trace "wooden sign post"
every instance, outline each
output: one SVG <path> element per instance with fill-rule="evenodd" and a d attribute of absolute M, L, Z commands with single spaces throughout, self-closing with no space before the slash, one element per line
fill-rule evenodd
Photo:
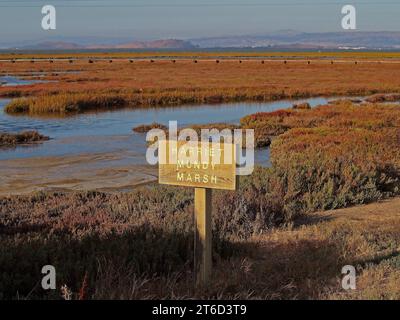
<path fill-rule="evenodd" d="M 209 282 L 211 276 L 212 264 L 212 189 L 232 190 L 236 190 L 236 147 L 234 144 L 218 143 L 197 143 L 182 141 L 159 141 L 159 183 L 163 184 L 192 187 L 195 187 L 195 216 L 196 224 L 194 250 L 195 252 L 195 268 L 197 285 L 206 286 Z"/>
<path fill-rule="evenodd" d="M 212 262 L 212 222 L 211 218 L 212 210 L 212 189 L 200 188 L 195 188 L 195 217 L 196 225 L 194 247 L 194 251 L 195 253 L 194 258 L 195 272 L 197 276 L 197 283 L 203 285 L 207 285 L 211 276 Z"/>

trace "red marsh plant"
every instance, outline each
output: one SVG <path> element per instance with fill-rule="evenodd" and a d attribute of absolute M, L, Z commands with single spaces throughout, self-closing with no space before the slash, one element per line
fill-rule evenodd
<path fill-rule="evenodd" d="M 311 237 L 288 241 L 289 233 L 273 229 L 293 225 L 297 218 L 321 209 L 333 209 L 375 201 L 400 194 L 400 107 L 396 105 L 377 105 L 355 106 L 347 105 L 323 106 L 309 110 L 291 110 L 247 117 L 243 124 L 272 132 L 276 125 L 286 129 L 271 143 L 271 168 L 256 168 L 251 176 L 240 178 L 238 192 L 214 192 L 213 207 L 214 260 L 218 277 L 218 291 L 200 295 L 215 298 L 252 296 L 273 298 L 275 293 L 285 297 L 313 297 L 336 278 L 338 267 L 349 259 L 346 249 L 357 243 L 368 249 L 368 254 L 372 256 L 376 253 L 372 248 L 379 242 L 385 249 L 389 246 L 377 235 L 369 246 L 363 242 L 362 233 L 357 233 L 350 240 L 346 234 L 355 228 L 346 229 L 331 227 L 328 235 L 311 227 Z M 4 249 L 0 254 L 0 295 L 5 298 L 27 297 L 34 298 L 60 298 L 59 292 L 44 292 L 35 287 L 42 265 L 55 264 L 60 283 L 66 284 L 79 299 L 79 289 L 85 287 L 85 297 L 146 297 L 171 298 L 177 292 L 186 296 L 193 296 L 188 287 L 192 287 L 193 227 L 193 192 L 189 189 L 155 186 L 147 186 L 130 193 L 109 194 L 93 192 L 61 194 L 39 193 L 31 195 L 0 198 L 0 247 Z M 268 247 L 274 246 L 275 250 L 264 252 L 265 258 L 256 257 L 254 272 L 244 272 L 252 269 L 251 264 L 242 263 L 244 269 L 231 267 L 244 251 L 255 249 L 254 236 L 269 236 Z M 267 280 L 282 273 L 299 287 L 282 287 L 283 277 L 276 283 Z M 319 286 L 310 291 L 310 285 L 301 279 L 310 279 Z M 236 271 L 223 278 L 229 266 Z M 398 247 L 395 237 L 389 241 Z M 302 236 L 303 229 L 292 237 Z M 87 273 L 86 285 L 81 284 Z M 311 254 L 318 258 L 309 260 Z M 115 283 L 118 289 L 112 290 Z"/>
<path fill-rule="evenodd" d="M 279 180 L 285 192 L 285 205 L 294 212 L 310 212 L 321 209 L 332 209 L 376 201 L 391 196 L 400 194 L 400 160 L 399 128 L 391 128 L 374 131 L 361 128 L 349 128 L 318 127 L 292 129 L 275 140 L 272 145 L 271 156 L 274 174 Z"/>
<path fill-rule="evenodd" d="M 138 189 L 132 193 L 108 194 L 93 192 L 62 194 L 38 193 L 32 195 L 0 198 L 0 246 L 5 249 L 0 252 L 0 263 L 2 270 L 0 274 L 0 297 L 7 299 L 19 297 L 40 298 L 60 298 L 60 293 L 55 291 L 47 292 L 36 286 L 41 268 L 47 264 L 55 265 L 57 272 L 57 283 L 64 284 L 74 293 L 73 299 L 92 297 L 94 288 L 105 265 L 119 266 L 114 271 L 119 276 L 126 270 L 140 278 L 172 277 L 176 273 L 188 274 L 192 273 L 193 243 L 193 193 L 190 189 L 155 186 Z M 234 212 L 225 206 L 227 196 L 223 193 L 215 192 L 213 232 L 214 259 L 222 259 L 236 254 L 241 251 L 234 243 L 279 222 L 282 218 L 278 216 L 274 218 L 263 218 L 262 204 L 266 200 L 256 199 L 253 205 L 244 205 L 252 196 L 253 183 L 249 180 L 242 184 L 243 193 L 242 200 L 235 200 L 238 205 Z M 230 223 L 233 216 L 238 223 L 234 224 Z M 260 191 L 260 195 L 265 194 L 265 188 Z"/>

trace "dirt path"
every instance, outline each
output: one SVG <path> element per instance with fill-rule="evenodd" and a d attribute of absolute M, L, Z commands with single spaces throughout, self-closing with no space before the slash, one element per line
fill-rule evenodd
<path fill-rule="evenodd" d="M 341 209 L 319 212 L 306 219 L 335 220 L 350 219 L 356 221 L 367 221 L 371 222 L 374 221 L 378 222 L 384 220 L 389 217 L 400 216 L 400 197 L 396 197 L 398 198 L 394 198 L 370 204 L 357 206 Z"/>
<path fill-rule="evenodd" d="M 248 278 L 245 282 L 252 282 L 255 292 L 266 292 L 273 293 L 265 297 L 275 299 L 400 299 L 400 197 L 371 204 L 336 210 L 316 213 L 298 221 L 294 227 L 280 228 L 258 237 L 246 244 L 253 254 L 243 262 L 248 270 Z M 341 285 L 343 276 L 342 268 L 347 265 L 356 267 L 356 290 L 344 290 Z"/>

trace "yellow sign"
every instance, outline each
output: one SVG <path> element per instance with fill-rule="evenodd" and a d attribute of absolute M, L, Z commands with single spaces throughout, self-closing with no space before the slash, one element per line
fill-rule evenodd
<path fill-rule="evenodd" d="M 217 189 L 232 190 L 236 190 L 236 146 L 233 144 L 222 143 L 200 142 L 175 141 L 170 140 L 168 141 L 159 141 L 159 183 L 163 184 L 201 188 Z"/>

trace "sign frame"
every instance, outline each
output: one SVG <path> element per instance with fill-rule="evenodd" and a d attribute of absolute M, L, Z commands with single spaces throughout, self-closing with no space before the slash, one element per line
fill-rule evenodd
<path fill-rule="evenodd" d="M 224 163 L 220 164 L 212 164 L 209 158 L 207 164 L 201 163 L 192 164 L 178 163 L 168 163 L 170 155 L 170 140 L 161 140 L 158 145 L 159 147 L 159 159 L 164 156 L 163 152 L 166 152 L 165 156 L 167 163 L 159 163 L 159 168 L 158 172 L 159 176 L 158 182 L 161 184 L 171 185 L 187 187 L 202 188 L 224 190 L 229 190 L 233 191 L 237 189 L 236 169 L 237 149 L 237 145 L 232 143 L 206 142 L 171 141 L 174 143 L 176 142 L 178 150 L 184 146 L 184 145 L 192 143 L 193 145 L 198 144 L 197 148 L 203 148 L 204 145 L 208 145 L 210 150 L 218 146 L 223 146 L 219 149 L 224 151 L 220 153 L 220 158 L 225 157 L 225 150 L 231 149 L 231 163 L 227 164 Z M 188 167 L 191 166 L 197 166 L 201 167 L 208 164 L 208 169 L 200 168 L 196 170 Z M 185 181 L 178 181 L 179 178 Z M 213 178 L 216 183 L 213 184 Z M 180 169 L 176 168 L 180 165 Z"/>

